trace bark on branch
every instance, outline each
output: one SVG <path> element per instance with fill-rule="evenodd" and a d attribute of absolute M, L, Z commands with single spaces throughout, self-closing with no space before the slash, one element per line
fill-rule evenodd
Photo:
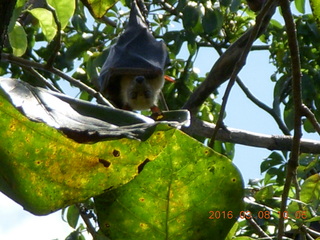
<path fill-rule="evenodd" d="M 293 137 L 284 135 L 271 135 L 255 133 L 243 130 L 236 129 L 227 127 L 226 129 L 219 129 L 216 138 L 217 140 L 239 144 L 249 146 L 263 148 L 271 150 L 291 151 L 292 149 Z M 190 135 L 195 136 L 195 135 L 203 137 L 210 138 L 216 126 L 215 124 L 210 123 L 194 118 L 190 127 L 182 129 L 183 131 Z M 303 153 L 307 153 L 320 154 L 320 141 L 305 139 L 301 139 L 300 152 Z"/>
<path fill-rule="evenodd" d="M 220 85 L 229 79 L 237 63 L 242 55 L 248 41 L 249 40 L 253 30 L 253 28 L 251 28 L 227 49 L 221 56 L 213 66 L 205 80 L 193 93 L 183 107 L 184 109 L 188 109 L 192 113 L 198 112 L 197 110 L 213 91 L 217 89 Z M 268 25 L 270 20 L 274 13 L 277 5 L 277 1 L 274 1 L 268 11 L 266 15 L 263 19 L 261 23 L 261 27 L 256 37 L 259 37 L 266 29 Z"/>

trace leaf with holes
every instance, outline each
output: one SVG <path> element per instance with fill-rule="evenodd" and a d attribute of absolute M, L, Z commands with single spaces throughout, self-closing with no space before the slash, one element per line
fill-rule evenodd
<path fill-rule="evenodd" d="M 95 198 L 99 224 L 105 234 L 114 240 L 121 239 L 224 239 L 233 225 L 242 209 L 243 185 L 241 176 L 230 160 L 204 146 L 200 143 L 179 131 L 175 131 L 170 140 L 170 144 L 166 145 L 155 161 L 146 160 L 142 171 L 136 178 L 126 185 Z"/>
<path fill-rule="evenodd" d="M 147 141 L 143 142 L 136 140 L 125 139 L 100 142 L 92 144 L 80 144 L 64 136 L 59 132 L 43 123 L 31 121 L 14 108 L 8 100 L 6 95 L 0 91 L 0 180 L 0 191 L 21 205 L 28 211 L 38 215 L 44 215 L 73 204 L 103 193 L 108 190 L 127 183 L 137 175 L 145 159 L 154 160 L 168 142 L 173 133 L 172 129 L 164 125 L 157 127 L 162 129 L 161 139 L 157 134 L 152 135 Z M 25 96 L 21 90 L 21 99 Z"/>

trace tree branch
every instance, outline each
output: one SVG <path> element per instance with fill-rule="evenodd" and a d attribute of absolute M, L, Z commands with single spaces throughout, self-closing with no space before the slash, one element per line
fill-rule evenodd
<path fill-rule="evenodd" d="M 272 240 L 272 239 L 268 234 L 263 231 L 263 230 L 257 223 L 254 219 L 250 218 L 246 218 L 246 221 L 252 226 L 256 233 L 259 237 L 260 238 Z"/>
<path fill-rule="evenodd" d="M 32 61 L 13 56 L 9 54 L 1 53 L 1 61 L 9 62 L 29 69 L 32 68 L 38 69 L 52 73 L 68 81 L 73 85 L 86 92 L 93 97 L 96 98 L 99 103 L 112 107 L 112 104 L 106 99 L 102 96 L 102 94 L 78 80 L 71 77 L 67 75 L 61 71 L 53 67 L 51 67 Z"/>
<path fill-rule="evenodd" d="M 231 128 L 228 127 L 224 129 L 219 129 L 217 134 L 216 139 L 221 141 L 234 143 L 249 146 L 268 149 L 272 150 L 291 151 L 293 144 L 293 137 L 284 135 L 271 135 L 255 133 L 243 130 Z M 192 136 L 199 136 L 207 138 L 210 138 L 216 126 L 215 124 L 203 121 L 198 119 L 194 117 L 191 122 L 191 126 L 183 128 L 183 131 Z M 303 153 L 309 153 L 320 154 L 320 141 L 311 140 L 307 139 L 301 139 L 300 151 Z"/>
<path fill-rule="evenodd" d="M 46 4 L 46 7 L 52 14 L 57 27 L 57 32 L 55 37 L 52 43 L 54 46 L 53 51 L 51 55 L 47 61 L 47 65 L 50 67 L 52 67 L 58 53 L 60 49 L 61 45 L 61 24 L 59 20 L 55 9 L 48 4 Z"/>
<path fill-rule="evenodd" d="M 223 100 L 220 111 L 219 116 L 217 123 L 217 126 L 211 138 L 211 142 L 210 140 L 209 145 L 211 148 L 214 144 L 215 139 L 218 129 L 223 126 L 223 119 L 226 107 L 227 101 L 229 97 L 232 88 L 237 78 L 238 73 L 239 73 L 245 64 L 246 62 L 247 57 L 254 42 L 257 38 L 262 29 L 266 27 L 263 24 L 271 8 L 274 12 L 274 1 L 269 0 L 265 5 L 260 13 L 257 17 L 256 19 L 256 23 L 247 39 L 246 43 L 241 54 L 239 54 L 239 58 L 236 62 L 234 67 L 223 98 Z"/>
<path fill-rule="evenodd" d="M 217 61 L 213 66 L 205 80 L 193 93 L 183 107 L 183 108 L 191 111 L 191 113 L 196 113 L 198 109 L 204 101 L 208 98 L 211 93 L 215 90 L 230 77 L 236 64 L 241 56 L 246 45 L 251 35 L 253 28 L 251 28 L 227 49 L 221 57 Z M 268 25 L 270 20 L 274 13 L 275 9 L 277 5 L 277 1 L 272 1 L 272 6 L 268 9 L 266 17 L 262 21 L 260 30 L 257 36 L 258 37 L 264 32 Z"/>
<path fill-rule="evenodd" d="M 86 212 L 86 211 L 82 205 L 83 204 L 75 204 L 79 211 L 79 213 L 80 215 L 87 227 L 88 232 L 92 235 L 93 239 L 96 239 L 97 235 L 97 233 L 95 229 L 90 220 L 90 218 Z"/>
<path fill-rule="evenodd" d="M 239 77 L 238 79 L 237 77 L 237 82 L 240 87 L 242 90 L 251 101 L 259 107 L 271 115 L 274 119 L 278 125 L 278 126 L 285 135 L 291 135 L 290 132 L 286 126 L 283 122 L 279 115 L 271 108 L 262 102 L 257 99 L 249 90 L 244 84 Z"/>
<path fill-rule="evenodd" d="M 291 12 L 289 0 L 280 0 L 280 4 L 284 19 L 288 37 L 288 43 L 290 51 L 291 58 L 292 80 L 292 89 L 294 108 L 294 134 L 292 144 L 291 156 L 288 162 L 285 182 L 282 197 L 280 212 L 285 212 L 287 205 L 287 200 L 292 181 L 296 177 L 296 173 L 298 165 L 300 150 L 300 139 L 302 135 L 301 123 L 302 111 L 302 107 L 301 80 L 301 75 L 300 56 L 295 23 Z M 278 239 L 281 240 L 285 230 L 284 227 L 284 218 L 280 218 L 278 228 Z"/>
<path fill-rule="evenodd" d="M 305 105 L 303 103 L 302 107 L 303 115 L 306 116 L 309 121 L 310 121 L 314 128 L 318 133 L 320 136 L 320 125 L 312 111 Z"/>

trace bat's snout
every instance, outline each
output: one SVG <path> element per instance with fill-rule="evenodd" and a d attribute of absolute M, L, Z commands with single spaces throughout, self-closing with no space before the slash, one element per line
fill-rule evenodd
<path fill-rule="evenodd" d="M 145 77 L 143 76 L 137 76 L 135 79 L 135 81 L 139 84 L 140 84 L 144 83 L 145 79 Z"/>

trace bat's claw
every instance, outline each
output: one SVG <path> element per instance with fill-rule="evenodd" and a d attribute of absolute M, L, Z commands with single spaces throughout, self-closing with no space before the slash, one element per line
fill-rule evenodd
<path fill-rule="evenodd" d="M 156 121 L 160 121 L 164 116 L 162 112 L 159 107 L 155 106 L 152 106 L 150 109 L 152 113 L 150 117 L 154 120 Z"/>

